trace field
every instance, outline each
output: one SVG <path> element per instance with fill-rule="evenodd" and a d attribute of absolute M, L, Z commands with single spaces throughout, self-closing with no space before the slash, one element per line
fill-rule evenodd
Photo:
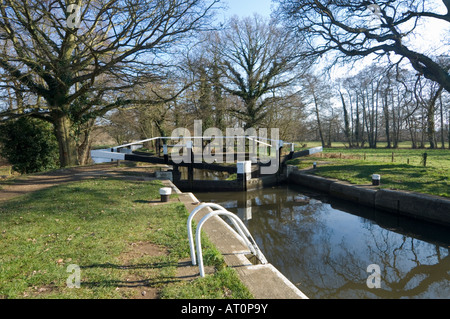
<path fill-rule="evenodd" d="M 194 275 L 188 281 L 179 275 L 180 267 L 190 258 L 186 224 L 188 213 L 184 205 L 178 202 L 150 205 L 151 201 L 159 198 L 159 189 L 162 185 L 159 181 L 143 182 L 119 180 L 108 178 L 98 178 L 94 180 L 65 184 L 31 193 L 0 204 L 0 232 L 2 247 L 0 254 L 0 298 L 33 298 L 90 299 L 143 298 L 149 299 L 162 298 L 252 298 L 233 270 L 225 267 L 223 257 L 209 242 L 207 238 L 203 238 L 205 264 L 217 269 L 214 274 L 199 278 Z M 81 271 L 79 289 L 68 286 L 68 280 L 73 279 L 70 265 L 77 265 Z"/>
<path fill-rule="evenodd" d="M 314 162 L 318 163 L 315 173 L 320 176 L 334 178 L 355 184 L 366 185 L 371 183 L 371 175 L 376 174 L 381 175 L 382 188 L 406 190 L 446 197 L 450 197 L 449 179 L 450 175 L 450 150 L 434 149 L 417 149 L 405 148 L 410 144 L 402 143 L 402 148 L 394 149 L 381 148 L 373 149 L 350 149 L 336 143 L 337 147 L 327 148 L 321 153 L 291 161 L 290 164 L 296 165 L 300 168 L 312 168 Z M 316 142 L 307 142 L 306 148 L 321 146 Z M 424 166 L 423 157 L 424 153 L 427 153 L 426 166 Z"/>

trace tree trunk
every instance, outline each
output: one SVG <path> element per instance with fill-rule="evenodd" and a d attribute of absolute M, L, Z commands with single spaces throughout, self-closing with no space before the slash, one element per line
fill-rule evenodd
<path fill-rule="evenodd" d="M 430 145 L 430 149 L 434 149 L 436 148 L 435 146 L 434 139 L 435 131 L 434 106 L 430 105 L 427 110 L 427 135 L 428 141 Z"/>
<path fill-rule="evenodd" d="M 395 105 L 394 100 L 394 94 L 393 94 L 392 95 L 392 125 L 393 133 L 392 137 L 393 141 L 393 148 L 397 149 L 398 147 L 398 131 L 399 127 L 397 125 L 398 118 L 396 117 L 396 113 L 394 105 Z M 393 92 L 392 90 L 392 94 Z"/>
<path fill-rule="evenodd" d="M 90 150 L 92 142 L 91 135 L 95 122 L 95 119 L 92 119 L 83 125 L 83 131 L 78 139 L 79 139 L 79 143 L 77 144 L 78 160 L 80 165 L 85 165 L 89 164 L 90 160 Z"/>
<path fill-rule="evenodd" d="M 85 165 L 89 164 L 90 160 L 90 150 L 92 142 L 90 134 L 88 134 L 88 135 L 84 137 L 83 143 L 80 144 L 77 149 L 79 161 L 80 166 L 81 165 Z"/>
<path fill-rule="evenodd" d="M 436 93 L 432 98 L 429 103 L 427 109 L 427 134 L 428 140 L 430 144 L 430 148 L 432 149 L 436 148 L 435 141 L 435 108 L 436 102 L 438 98 L 441 94 L 444 86 L 440 86 Z"/>
<path fill-rule="evenodd" d="M 388 102 L 388 93 L 386 92 L 385 96 L 385 100 L 383 106 L 384 115 L 385 119 L 385 130 L 387 142 L 387 148 L 391 148 L 390 129 L 389 117 Z"/>
<path fill-rule="evenodd" d="M 372 117 L 371 117 L 369 96 L 367 94 L 367 102 L 363 94 L 362 98 L 363 118 L 363 129 L 365 125 L 365 127 L 367 132 L 367 136 L 369 145 L 370 148 L 374 148 L 374 144 L 373 139 L 374 138 L 373 134 Z"/>
<path fill-rule="evenodd" d="M 374 148 L 377 148 L 378 138 L 378 121 L 379 115 L 378 117 L 379 103 L 379 90 L 377 86 L 376 93 L 375 112 L 374 111 L 375 123 L 374 142 Z"/>
<path fill-rule="evenodd" d="M 409 129 L 411 140 L 412 146 L 411 144 L 412 149 L 417 149 L 416 136 L 414 132 L 412 121 L 413 120 L 409 118 L 408 117 L 406 121 Z"/>
<path fill-rule="evenodd" d="M 226 129 L 225 118 L 224 118 L 226 110 L 220 79 L 220 72 L 217 59 L 214 59 L 214 63 L 212 67 L 213 76 L 212 80 L 213 92 L 213 102 L 215 113 L 215 127 L 221 129 L 219 130 L 225 131 Z"/>
<path fill-rule="evenodd" d="M 342 102 L 344 114 L 344 125 L 345 123 L 344 132 L 346 137 L 349 144 L 349 148 L 352 148 L 352 140 L 351 138 L 349 120 L 348 113 L 344 98 L 342 93 L 340 91 L 340 94 Z"/>
<path fill-rule="evenodd" d="M 355 134 L 356 146 L 359 147 L 360 145 L 359 143 L 361 138 L 360 135 L 360 125 L 359 116 L 360 118 L 359 109 L 359 104 L 358 95 L 357 93 L 356 100 L 356 121 Z"/>
<path fill-rule="evenodd" d="M 58 143 L 59 147 L 60 161 L 60 167 L 76 166 L 79 164 L 77 156 L 77 147 L 75 139 L 72 130 L 72 123 L 70 119 L 67 115 L 60 115 L 54 117 L 54 122 L 55 133 Z"/>
<path fill-rule="evenodd" d="M 316 97 L 313 93 L 314 102 L 315 106 L 315 111 L 317 120 L 318 128 L 319 133 L 323 149 L 324 148 L 326 147 L 324 138 L 322 128 L 319 112 L 319 109 Z"/>
<path fill-rule="evenodd" d="M 257 103 L 257 98 L 252 97 L 254 98 L 249 98 L 244 100 L 245 109 L 245 113 L 243 117 L 240 118 L 244 121 L 245 121 L 244 130 L 257 127 L 255 126 L 260 122 L 260 118 L 258 118 Z"/>
<path fill-rule="evenodd" d="M 331 138 L 332 134 L 332 126 L 333 120 L 334 119 L 330 118 L 328 126 L 328 130 L 327 143 L 326 147 L 331 148 L 332 146 Z"/>
<path fill-rule="evenodd" d="M 425 117 L 423 107 L 421 110 L 421 121 L 420 119 L 421 131 L 420 144 L 419 148 L 423 149 L 424 147 L 425 149 L 425 133 L 427 129 L 426 128 Z"/>
<path fill-rule="evenodd" d="M 354 116 L 353 109 L 352 97 L 350 93 L 348 93 L 349 97 L 350 111 L 350 135 L 352 146 L 353 148 L 354 146 L 354 121 L 353 114 Z"/>

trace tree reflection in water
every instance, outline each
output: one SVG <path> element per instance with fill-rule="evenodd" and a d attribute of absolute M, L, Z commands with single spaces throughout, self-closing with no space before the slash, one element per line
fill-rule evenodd
<path fill-rule="evenodd" d="M 450 236 L 448 229 L 434 225 L 384 213 L 371 209 L 338 201 L 296 186 L 282 186 L 244 193 L 199 193 L 195 195 L 202 201 L 217 202 L 238 215 L 244 221 L 268 260 L 310 298 L 450 298 L 450 258 L 449 254 Z M 372 264 L 379 265 L 381 270 L 381 288 L 369 289 L 366 283 L 368 276 L 367 267 Z M 299 194 L 304 194 L 314 199 L 309 204 L 299 203 L 293 199 Z"/>

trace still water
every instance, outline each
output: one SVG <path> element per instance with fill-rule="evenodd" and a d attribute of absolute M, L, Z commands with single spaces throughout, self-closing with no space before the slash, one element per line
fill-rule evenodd
<path fill-rule="evenodd" d="M 201 202 L 214 202 L 237 214 L 244 222 L 268 260 L 272 264 L 303 292 L 310 298 L 425 298 L 450 298 L 450 229 L 406 218 L 400 217 L 330 198 L 326 196 L 297 186 L 285 185 L 244 193 L 233 192 L 227 193 L 194 193 Z M 380 271 L 379 282 L 372 269 L 367 270 L 370 265 L 377 265 Z M 298 202 L 298 195 L 307 195 L 311 200 L 307 203 Z M 381 288 L 369 288 L 367 284 L 368 279 L 373 284 Z"/>

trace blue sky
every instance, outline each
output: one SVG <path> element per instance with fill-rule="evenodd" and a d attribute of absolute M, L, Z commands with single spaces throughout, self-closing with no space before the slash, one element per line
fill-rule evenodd
<path fill-rule="evenodd" d="M 442 43 L 448 36 L 450 28 L 448 27 L 448 23 L 443 23 L 435 19 L 423 19 L 417 29 L 413 42 L 412 48 L 417 50 L 422 53 L 429 54 L 435 52 L 442 51 Z M 217 17 L 219 21 L 224 22 L 230 17 L 237 14 L 240 17 L 251 16 L 255 12 L 263 16 L 269 17 L 271 13 L 271 8 L 276 5 L 270 0 L 221 0 L 219 4 L 228 8 L 218 13 Z M 446 9 L 440 0 L 433 0 L 440 5 L 438 8 L 439 13 L 445 13 Z"/>
<path fill-rule="evenodd" d="M 251 16 L 255 12 L 261 15 L 266 16 L 270 16 L 271 10 L 272 0 L 222 0 L 223 4 L 230 9 L 224 11 L 223 15 L 229 17 L 235 15 L 237 15 L 241 17 L 246 16 Z"/>

